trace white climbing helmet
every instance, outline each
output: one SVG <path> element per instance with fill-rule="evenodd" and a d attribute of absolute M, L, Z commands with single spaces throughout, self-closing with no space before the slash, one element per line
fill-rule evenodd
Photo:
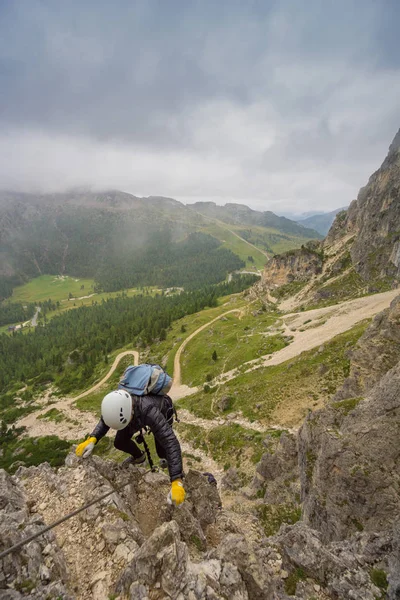
<path fill-rule="evenodd" d="M 132 418 L 132 399 L 130 394 L 124 390 L 116 390 L 106 395 L 103 399 L 101 407 L 101 412 L 104 422 L 110 427 L 117 430 L 120 430 L 126 427 Z"/>

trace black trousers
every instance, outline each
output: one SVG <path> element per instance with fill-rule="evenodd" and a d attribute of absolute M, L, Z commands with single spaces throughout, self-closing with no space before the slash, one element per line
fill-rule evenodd
<path fill-rule="evenodd" d="M 135 458 L 140 458 L 144 453 L 132 439 L 132 437 L 136 432 L 129 425 L 123 429 L 118 431 L 115 437 L 114 441 L 114 445 L 116 449 L 120 450 L 129 454 Z M 157 455 L 161 458 L 166 458 L 166 454 L 164 449 L 155 438 L 155 443 Z"/>

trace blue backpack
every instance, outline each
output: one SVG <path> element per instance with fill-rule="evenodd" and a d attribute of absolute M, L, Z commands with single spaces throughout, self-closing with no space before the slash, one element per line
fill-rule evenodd
<path fill-rule="evenodd" d="M 167 395 L 172 385 L 172 378 L 158 365 L 146 364 L 142 364 L 137 366 L 129 366 L 125 371 L 123 377 L 119 383 L 118 389 L 123 389 L 134 395 L 143 396 L 148 394 L 161 395 Z"/>

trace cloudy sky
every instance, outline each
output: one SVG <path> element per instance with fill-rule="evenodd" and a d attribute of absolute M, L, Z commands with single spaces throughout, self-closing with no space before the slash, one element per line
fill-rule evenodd
<path fill-rule="evenodd" d="M 400 4 L 399 0 L 181 0 L 0 0 L 0 188 L 34 191 L 56 191 L 78 186 L 121 189 L 139 195 L 168 195 L 187 202 L 210 199 L 219 202 L 244 202 L 256 209 L 299 213 L 310 210 L 329 210 L 348 204 L 382 161 L 400 124 L 400 45 L 399 40 Z"/>

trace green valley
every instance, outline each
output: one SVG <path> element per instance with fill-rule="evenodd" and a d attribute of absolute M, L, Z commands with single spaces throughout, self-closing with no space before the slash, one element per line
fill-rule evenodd
<path fill-rule="evenodd" d="M 13 293 L 10 299 L 11 302 L 31 302 L 38 303 L 50 299 L 54 302 L 59 301 L 65 301 L 69 298 L 76 298 L 89 295 L 94 293 L 94 279 L 76 278 L 68 276 L 52 275 L 42 275 L 33 279 L 24 285 L 14 288 Z"/>
<path fill-rule="evenodd" d="M 281 334 L 273 334 L 271 330 L 279 331 L 279 327 L 273 327 L 277 320 L 277 315 L 266 310 L 263 304 L 259 302 L 255 304 L 250 304 L 237 313 L 228 314 L 197 335 L 186 348 L 182 356 L 182 381 L 190 386 L 201 385 L 205 382 L 210 381 L 224 372 L 238 367 L 245 362 L 255 359 L 262 355 L 274 352 L 285 346 L 286 343 Z"/>
<path fill-rule="evenodd" d="M 241 374 L 239 369 L 236 377 L 220 386 L 218 385 L 205 394 L 203 390 L 179 401 L 178 406 L 189 410 L 198 417 L 210 419 L 220 416 L 226 417 L 229 413 L 240 413 L 251 422 L 257 421 L 267 425 L 272 424 L 287 427 L 297 426 L 304 418 L 308 411 L 322 407 L 341 385 L 349 373 L 349 353 L 369 324 L 365 322 L 357 325 L 347 332 L 337 336 L 322 347 L 302 353 L 296 358 L 275 366 L 261 368 L 246 374 Z"/>

